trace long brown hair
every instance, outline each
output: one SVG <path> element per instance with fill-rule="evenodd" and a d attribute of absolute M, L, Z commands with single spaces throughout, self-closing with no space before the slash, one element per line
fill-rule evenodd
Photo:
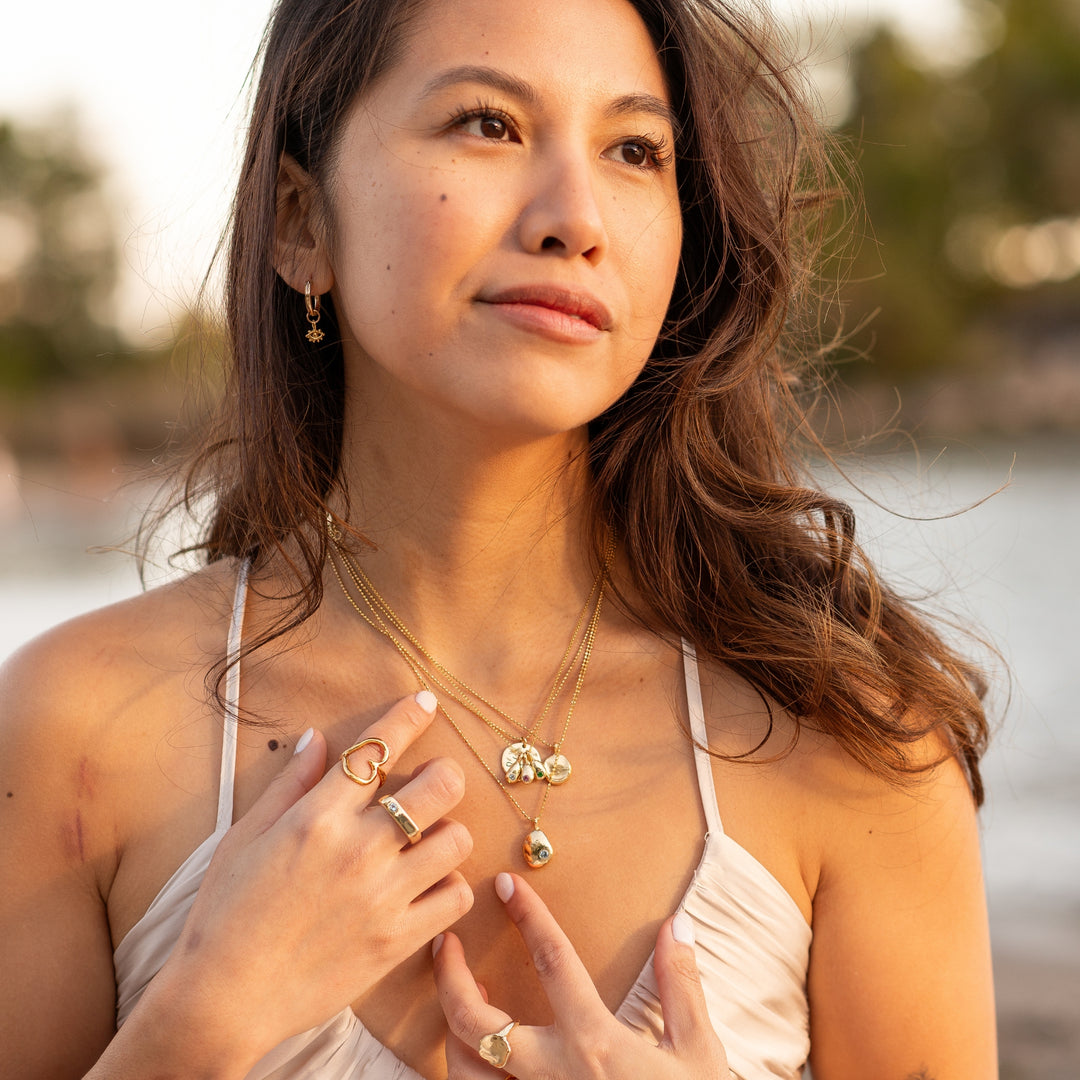
<path fill-rule="evenodd" d="M 815 444 L 792 386 L 805 363 L 791 344 L 832 182 L 830 147 L 808 104 L 798 71 L 782 59 L 777 35 L 761 12 L 718 0 L 631 0 L 654 38 L 677 116 L 676 163 L 685 240 L 671 308 L 648 364 L 625 396 L 590 425 L 596 556 L 614 527 L 633 573 L 634 599 L 622 598 L 641 620 L 661 634 L 692 641 L 701 657 L 730 666 L 795 720 L 831 734 L 852 756 L 879 775 L 898 780 L 928 766 L 906 750 L 935 729 L 964 764 L 977 802 L 983 797 L 978 762 L 987 738 L 979 671 L 952 650 L 922 614 L 882 585 L 856 545 L 851 508 L 808 484 L 797 450 Z M 322 347 L 303 341 L 302 303 L 273 270 L 277 176 L 282 153 L 291 154 L 319 185 L 329 176 L 343 114 L 393 61 L 423 0 L 280 0 L 268 30 L 227 250 L 227 322 L 233 358 L 213 432 L 185 468 L 185 498 L 189 509 L 209 495 L 214 509 L 199 548 L 209 562 L 226 557 L 284 561 L 296 581 L 277 624 L 245 644 L 247 654 L 307 620 L 321 604 L 327 503 L 346 499 L 338 469 L 343 428 L 344 372 L 332 301 L 324 298 Z"/>

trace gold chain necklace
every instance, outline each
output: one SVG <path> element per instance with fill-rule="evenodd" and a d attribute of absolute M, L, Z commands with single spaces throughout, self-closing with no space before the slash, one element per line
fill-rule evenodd
<path fill-rule="evenodd" d="M 575 668 L 579 667 L 584 653 L 585 637 L 579 638 L 584 623 L 599 594 L 603 577 L 603 569 L 598 575 L 578 617 L 544 704 L 533 724 L 527 729 L 507 713 L 454 675 L 429 652 L 403 622 L 352 557 L 337 544 L 337 552 L 370 615 L 353 604 L 360 615 L 374 628 L 394 643 L 399 652 L 407 646 L 395 637 L 394 630 L 411 646 L 421 667 L 427 666 L 431 681 L 476 716 L 505 741 L 511 744 L 503 754 L 508 782 L 530 782 L 534 779 L 545 779 L 558 784 L 569 778 L 569 764 L 564 758 L 550 767 L 541 760 L 535 745 L 540 744 L 553 749 L 554 743 L 538 739 L 537 733 Z M 518 731 L 520 735 L 511 734 L 476 707 L 478 702 Z"/>
<path fill-rule="evenodd" d="M 584 682 L 600 617 L 607 575 L 614 552 L 614 542 L 609 542 L 603 563 L 565 651 L 546 703 L 537 721 L 527 734 L 531 736 L 558 696 L 576 665 L 578 670 L 564 722 L 547 760 L 541 762 L 539 752 L 526 740 L 515 741 L 502 752 L 502 763 L 507 782 L 537 778 L 548 779 L 535 816 L 527 812 L 440 701 L 438 709 L 521 816 L 534 827 L 521 843 L 525 862 L 535 870 L 547 865 L 554 853 L 554 846 L 539 826 L 552 785 L 564 783 L 570 776 L 570 764 L 561 751 Z M 388 639 L 402 657 L 424 690 L 433 686 L 504 737 L 508 735 L 476 709 L 455 687 L 459 688 L 523 731 L 505 712 L 488 702 L 435 660 L 408 629 L 341 545 L 341 532 L 328 514 L 328 528 L 334 548 L 369 609 L 370 615 L 363 610 L 351 594 L 332 555 L 330 565 L 347 601 L 366 622 Z M 391 631 L 390 624 L 400 631 L 434 670 L 426 670 L 404 642 Z M 580 643 L 571 662 L 567 663 L 586 611 L 591 607 L 592 612 Z"/>

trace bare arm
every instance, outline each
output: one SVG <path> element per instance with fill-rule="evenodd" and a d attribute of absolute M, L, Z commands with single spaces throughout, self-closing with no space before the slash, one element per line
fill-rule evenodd
<path fill-rule="evenodd" d="M 80 742 L 72 737 L 69 712 L 77 703 L 61 699 L 51 690 L 55 674 L 46 660 L 47 650 L 33 647 L 6 665 L 0 679 L 0 935 L 0 1074 L 12 1076 L 81 1076 L 96 1060 L 113 1035 L 115 992 L 110 935 L 100 880 L 111 871 L 112 854 L 99 818 L 71 782 L 73 755 L 79 754 Z M 57 723 L 46 720 L 54 705 L 59 709 Z"/>
<path fill-rule="evenodd" d="M 822 873 L 814 904 L 814 935 L 809 980 L 812 1062 L 816 1080 L 990 1080 L 998 1075 L 988 930 L 974 806 L 959 766 L 950 760 L 910 790 L 894 790 L 867 780 L 867 790 L 849 797 L 822 837 Z"/>

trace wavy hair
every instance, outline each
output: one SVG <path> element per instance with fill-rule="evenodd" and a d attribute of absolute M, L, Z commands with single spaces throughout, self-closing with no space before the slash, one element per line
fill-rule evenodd
<path fill-rule="evenodd" d="M 930 766 L 910 748 L 933 730 L 964 765 L 977 803 L 983 798 L 978 762 L 987 740 L 981 673 L 949 646 L 925 616 L 882 584 L 856 544 L 853 511 L 809 484 L 801 453 L 816 446 L 795 391 L 809 364 L 797 336 L 818 244 L 835 188 L 831 147 L 810 106 L 800 71 L 785 59 L 779 36 L 760 6 L 716 0 L 631 0 L 653 37 L 677 115 L 676 168 L 684 222 L 683 250 L 671 306 L 653 353 L 633 387 L 589 427 L 595 557 L 614 527 L 633 574 L 633 595 L 620 598 L 638 619 L 659 634 L 692 641 L 701 657 L 729 666 L 795 721 L 830 734 L 850 755 L 877 774 L 898 782 Z M 249 655 L 308 619 L 322 602 L 328 503 L 345 499 L 339 468 L 343 430 L 344 366 L 331 298 L 323 298 L 324 345 L 311 347 L 295 292 L 274 271 L 277 176 L 283 152 L 292 155 L 319 186 L 330 176 L 340 127 L 348 107 L 393 63 L 424 0 L 280 0 L 268 28 L 227 246 L 226 307 L 232 360 L 212 432 L 185 465 L 183 500 L 189 510 L 209 498 L 213 509 L 198 549 L 208 562 L 227 557 L 282 561 L 296 581 L 277 622 L 244 645 Z M 225 660 L 210 674 L 219 697 Z"/>

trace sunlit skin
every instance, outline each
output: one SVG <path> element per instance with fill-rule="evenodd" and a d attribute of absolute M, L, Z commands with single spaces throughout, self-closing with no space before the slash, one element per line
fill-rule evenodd
<path fill-rule="evenodd" d="M 383 410 L 414 423 L 472 424 L 514 442 L 574 431 L 618 398 L 645 363 L 666 312 L 678 263 L 681 229 L 667 91 L 651 43 L 641 24 L 625 18 L 621 3 L 498 6 L 471 0 L 425 11 L 400 63 L 350 112 L 331 181 L 332 238 L 320 282 L 324 290 L 330 274 L 336 310 L 341 314 L 349 371 L 366 416 L 377 423 Z"/>
<path fill-rule="evenodd" d="M 357 617 L 328 571 L 325 603 L 303 629 L 243 668 L 242 707 L 272 726 L 240 732 L 234 820 L 174 954 L 117 1036 L 112 953 L 177 867 L 214 829 L 222 723 L 201 682 L 225 643 L 236 566 L 222 560 L 188 579 L 62 627 L 18 656 L 4 674 L 3 778 L 8 788 L 0 941 L 0 1045 L 16 1048 L 19 1075 L 58 1077 L 145 1077 L 167 1061 L 182 1075 L 240 1076 L 282 1036 L 351 1006 L 373 1034 L 426 1078 L 482 1079 L 502 1077 L 475 1058 L 476 1031 L 564 1020 L 543 1038 L 521 1031 L 513 1073 L 527 1079 L 557 1061 L 566 1080 L 582 1076 L 578 1039 L 612 1048 L 612 1080 L 710 1080 L 725 1073 L 689 949 L 674 938 L 671 918 L 702 854 L 705 827 L 690 744 L 679 650 L 607 603 L 567 744 L 576 774 L 543 811 L 557 856 L 535 875 L 520 860 L 524 821 L 454 729 L 417 711 L 415 679 L 391 647 Z M 565 0 L 552 6 L 456 0 L 424 9 L 398 61 L 349 113 L 323 190 L 286 158 L 280 171 L 277 267 L 303 313 L 304 285 L 332 298 L 344 338 L 347 388 L 343 475 L 355 520 L 372 543 L 363 566 L 407 624 L 447 667 L 519 719 L 535 716 L 594 574 L 586 541 L 585 425 L 625 391 L 647 360 L 677 274 L 681 234 L 668 90 L 646 29 L 626 0 Z M 765 765 L 716 759 L 713 769 L 723 829 L 773 876 L 814 931 L 809 987 L 815 1080 L 990 1077 L 993 1057 L 988 964 L 974 810 L 960 769 L 946 763 L 912 792 L 882 783 L 811 729 L 786 756 L 794 724 L 728 671 L 706 665 L 700 672 L 711 748 L 735 757 L 764 742 Z M 396 825 L 335 764 L 361 733 L 381 733 L 392 747 L 388 785 L 419 821 L 425 838 L 405 851 Z M 612 1016 L 654 948 L 669 1044 L 653 1049 Z M 270 565 L 249 593 L 244 635 L 272 624 L 285 579 Z M 537 956 L 572 942 L 578 958 L 552 980 L 536 979 Z M 494 893 L 494 875 L 510 869 L 529 878 L 508 903 Z M 494 737 L 463 717 L 468 737 L 490 757 Z M 305 752 L 282 764 L 307 727 L 316 729 Z M 434 963 L 430 942 L 447 930 Z"/>

